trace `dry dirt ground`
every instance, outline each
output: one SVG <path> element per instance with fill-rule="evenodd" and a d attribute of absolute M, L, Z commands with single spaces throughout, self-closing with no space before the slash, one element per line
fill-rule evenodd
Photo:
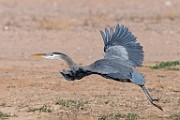
<path fill-rule="evenodd" d="M 0 0 L 0 111 L 9 115 L 9 120 L 96 120 L 103 115 L 114 114 L 118 113 L 124 115 L 132 114 L 133 113 L 139 115 L 138 119 L 161 120 L 173 119 L 169 116 L 180 112 L 180 72 L 168 70 L 153 70 L 148 67 L 156 64 L 156 62 L 176 60 L 180 59 L 180 0 L 114 0 Z M 103 57 L 103 42 L 99 30 L 108 27 L 114 27 L 118 23 L 123 24 L 131 30 L 137 37 L 139 42 L 144 46 L 145 56 L 143 67 L 137 69 L 144 74 L 147 81 L 146 85 L 149 90 L 151 95 L 156 98 L 160 98 L 159 104 L 164 108 L 164 113 L 150 104 L 141 89 L 136 85 L 128 83 L 122 83 L 106 79 L 96 75 L 89 76 L 79 81 L 71 82 L 65 81 L 59 74 L 60 70 L 67 69 L 67 65 L 61 61 L 54 61 L 31 57 L 32 53 L 59 51 L 69 55 L 80 65 L 87 65 L 98 59 Z M 70 107 L 56 104 L 59 99 L 64 100 L 71 100 L 83 102 Z"/>

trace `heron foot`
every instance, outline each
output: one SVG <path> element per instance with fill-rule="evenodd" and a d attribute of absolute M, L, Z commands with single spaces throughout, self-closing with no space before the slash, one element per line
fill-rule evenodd
<path fill-rule="evenodd" d="M 153 105 L 162 111 L 163 111 L 162 107 L 157 103 L 154 103 L 154 101 L 150 103 L 154 104 Z M 155 101 L 158 102 L 160 101 Z"/>

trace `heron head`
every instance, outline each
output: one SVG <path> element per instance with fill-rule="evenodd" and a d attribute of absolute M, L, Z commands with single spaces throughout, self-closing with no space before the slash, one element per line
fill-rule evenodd
<path fill-rule="evenodd" d="M 58 60 L 60 59 L 60 54 L 62 53 L 54 52 L 51 52 L 47 53 L 42 53 L 32 54 L 32 56 L 41 57 L 49 59 L 53 59 Z"/>

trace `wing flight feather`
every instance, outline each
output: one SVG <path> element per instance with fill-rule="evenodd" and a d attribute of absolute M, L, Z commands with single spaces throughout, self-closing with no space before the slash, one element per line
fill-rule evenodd
<path fill-rule="evenodd" d="M 106 52 L 105 57 L 107 59 L 117 58 L 122 59 L 131 63 L 135 66 L 141 66 L 144 59 L 144 55 L 143 48 L 137 41 L 136 37 L 128 30 L 129 29 L 123 26 L 125 25 L 121 25 L 117 24 L 115 31 L 111 28 L 108 30 L 109 29 L 105 28 L 105 33 L 102 31 L 100 31 L 104 42 L 104 51 Z"/>

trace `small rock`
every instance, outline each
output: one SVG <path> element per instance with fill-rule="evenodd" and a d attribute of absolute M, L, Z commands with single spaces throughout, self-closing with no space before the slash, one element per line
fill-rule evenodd
<path fill-rule="evenodd" d="M 3 30 L 7 31 L 5 30 L 9 30 L 9 27 L 8 26 L 4 26 L 3 29 Z"/>

